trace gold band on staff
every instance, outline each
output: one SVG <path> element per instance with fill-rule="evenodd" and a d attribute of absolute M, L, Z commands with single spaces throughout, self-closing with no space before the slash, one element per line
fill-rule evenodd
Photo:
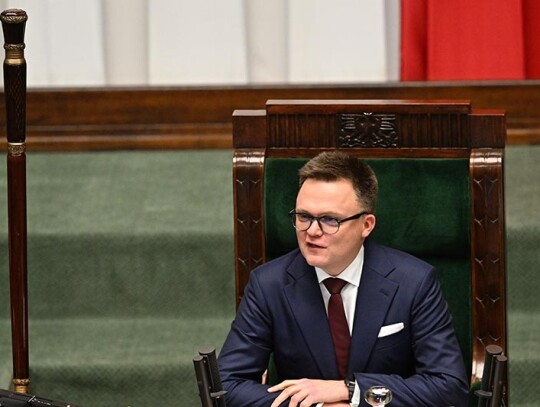
<path fill-rule="evenodd" d="M 16 156 L 20 156 L 24 154 L 26 151 L 26 145 L 24 142 L 20 143 L 16 143 L 10 142 L 7 146 L 8 151 L 8 155 L 16 157 Z"/>
<path fill-rule="evenodd" d="M 30 383 L 30 379 L 13 379 L 13 381 L 14 391 L 18 393 L 28 393 L 28 388 Z"/>
<path fill-rule="evenodd" d="M 25 44 L 23 43 L 21 44 L 4 44 L 4 48 L 6 52 L 5 54 L 5 58 L 4 62 L 9 65 L 18 65 L 25 64 L 26 62 L 24 55 Z"/>

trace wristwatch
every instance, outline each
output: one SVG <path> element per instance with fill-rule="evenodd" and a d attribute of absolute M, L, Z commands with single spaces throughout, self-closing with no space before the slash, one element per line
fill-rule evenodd
<path fill-rule="evenodd" d="M 349 395 L 348 399 L 349 403 L 352 402 L 353 397 L 356 385 L 356 383 L 354 377 L 346 377 L 344 380 L 346 387 L 347 385 Z"/>

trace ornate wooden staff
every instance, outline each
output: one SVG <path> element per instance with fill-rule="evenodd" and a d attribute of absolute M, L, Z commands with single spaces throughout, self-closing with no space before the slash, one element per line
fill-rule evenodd
<path fill-rule="evenodd" d="M 4 81 L 4 88 L 6 111 L 6 120 L 8 148 L 7 156 L 8 198 L 8 226 L 11 315 L 13 367 L 13 385 L 16 392 L 27 393 L 29 384 L 28 318 L 27 293 L 27 256 L 26 169 L 25 141 L 26 131 L 26 62 L 24 56 L 24 35 L 27 16 L 25 11 L 17 9 L 4 10 L 0 15 L 5 40 Z"/>

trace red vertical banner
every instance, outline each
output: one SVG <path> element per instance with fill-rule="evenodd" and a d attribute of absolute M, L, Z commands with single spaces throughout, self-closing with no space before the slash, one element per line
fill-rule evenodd
<path fill-rule="evenodd" d="M 527 21 L 539 21 L 536 16 L 540 17 L 540 10 L 537 0 L 520 0 L 516 1 L 500 0 L 421 0 L 402 0 L 402 13 L 401 80 L 490 80 L 525 79 L 529 71 L 536 72 L 540 70 L 540 61 L 535 58 L 531 61 L 526 54 L 529 48 L 540 49 L 540 27 Z M 528 41 L 525 36 L 535 36 L 534 40 Z"/>
<path fill-rule="evenodd" d="M 540 78 L 540 1 L 536 0 L 523 0 L 524 39 L 525 57 L 525 66 L 526 78 L 531 79 L 536 79 Z"/>
<path fill-rule="evenodd" d="M 401 11 L 401 79 L 411 81 L 417 80 L 420 81 L 427 79 L 427 67 L 428 63 L 427 58 L 427 4 L 428 0 L 402 0 Z"/>

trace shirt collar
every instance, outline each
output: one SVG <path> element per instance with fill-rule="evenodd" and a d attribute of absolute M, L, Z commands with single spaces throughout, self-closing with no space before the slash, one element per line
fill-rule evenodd
<path fill-rule="evenodd" d="M 364 258 L 364 246 L 362 245 L 357 255 L 353 261 L 337 276 L 334 276 L 340 278 L 357 287 L 359 286 L 363 266 Z M 320 283 L 327 278 L 332 277 L 321 268 L 315 267 L 315 269 L 319 283 Z"/>

